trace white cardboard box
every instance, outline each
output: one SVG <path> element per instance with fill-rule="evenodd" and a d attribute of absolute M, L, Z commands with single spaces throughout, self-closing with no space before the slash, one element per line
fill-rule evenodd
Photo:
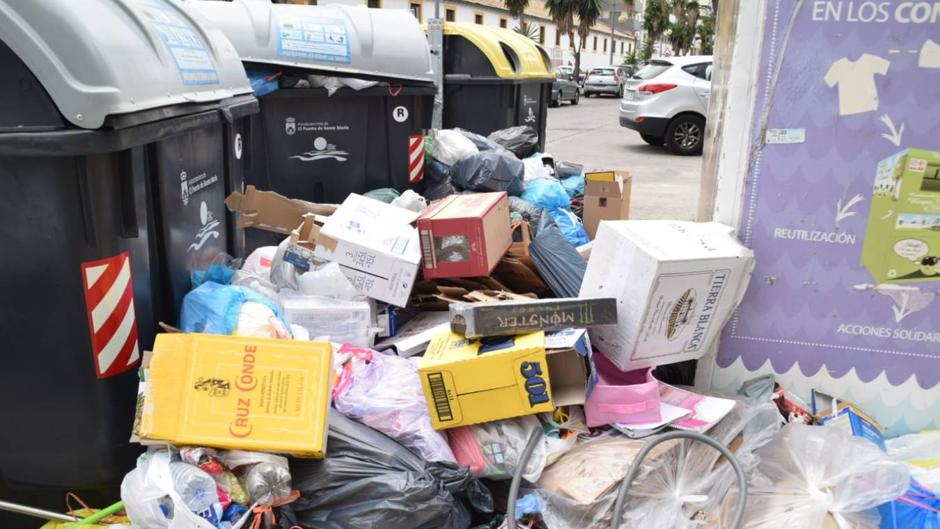
<path fill-rule="evenodd" d="M 336 241 L 335 247 L 318 243 L 314 251 L 315 258 L 338 263 L 355 288 L 366 296 L 397 306 L 405 306 L 410 295 L 421 259 L 421 252 L 417 229 L 410 225 L 417 217 L 417 213 L 352 193 L 320 229 L 320 235 Z"/>
<path fill-rule="evenodd" d="M 618 324 L 592 328 L 590 334 L 593 345 L 624 371 L 700 358 L 710 349 L 742 299 L 754 266 L 753 252 L 737 241 L 729 227 L 716 223 L 629 220 L 601 222 L 580 292 L 581 297 L 617 297 Z"/>

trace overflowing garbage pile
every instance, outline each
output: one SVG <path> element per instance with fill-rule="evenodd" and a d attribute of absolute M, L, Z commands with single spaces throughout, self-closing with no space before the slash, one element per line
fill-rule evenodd
<path fill-rule="evenodd" d="M 808 407 L 767 377 L 747 382 L 737 394 L 704 393 L 688 387 L 687 367 L 713 347 L 748 285 L 754 257 L 726 227 L 712 223 L 627 220 L 630 179 L 624 172 L 591 173 L 538 152 L 532 130 L 517 126 L 485 137 L 461 130 L 441 130 L 428 137 L 424 188 L 402 192 L 385 189 L 351 195 L 338 205 L 314 204 L 250 186 L 225 200 L 241 227 L 283 234 L 279 246 L 253 248 L 243 261 L 224 256 L 194 275 L 176 327 L 167 327 L 144 358 L 133 439 L 149 447 L 122 484 L 122 499 L 133 526 L 148 529 L 269 527 L 319 529 L 506 527 L 509 510 L 517 527 L 559 529 L 606 528 L 619 520 L 622 527 L 871 529 L 940 527 L 940 434 L 923 433 L 885 441 L 879 426 L 855 406 L 819 392 Z M 668 432 L 693 432 L 711 441 L 673 436 Z"/>

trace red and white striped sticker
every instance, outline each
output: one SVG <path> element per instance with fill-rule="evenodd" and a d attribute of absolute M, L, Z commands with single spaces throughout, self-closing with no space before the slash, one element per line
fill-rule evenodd
<path fill-rule="evenodd" d="M 104 378 L 116 375 L 133 367 L 139 360 L 138 332 L 134 307 L 132 277 L 129 251 L 109 258 L 82 263 L 81 268 L 91 340 L 98 378 Z"/>
<path fill-rule="evenodd" d="M 422 135 L 411 135 L 409 138 L 409 145 L 408 149 L 409 159 L 409 180 L 411 184 L 419 183 L 423 178 L 424 174 L 425 156 L 424 143 L 425 137 Z"/>

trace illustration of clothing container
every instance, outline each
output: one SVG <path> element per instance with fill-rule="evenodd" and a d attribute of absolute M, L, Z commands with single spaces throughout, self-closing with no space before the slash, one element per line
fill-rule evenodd
<path fill-rule="evenodd" d="M 940 279 L 940 152 L 910 148 L 902 151 L 880 162 L 877 169 L 861 259 L 861 264 L 868 269 L 877 283 L 907 283 Z"/>

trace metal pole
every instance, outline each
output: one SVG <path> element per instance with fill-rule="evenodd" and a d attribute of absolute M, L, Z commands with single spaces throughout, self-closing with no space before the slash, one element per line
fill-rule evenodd
<path fill-rule="evenodd" d="M 82 520 L 75 516 L 49 511 L 5 501 L 0 501 L 0 510 L 3 510 L 47 520 L 70 522 L 76 522 Z"/>
<path fill-rule="evenodd" d="M 611 0 L 610 25 L 610 59 L 609 64 L 612 65 L 614 64 L 614 54 L 615 40 L 614 42 L 615 31 L 614 27 L 615 23 L 615 19 L 614 2 L 617 0 Z"/>
<path fill-rule="evenodd" d="M 428 31 L 430 50 L 432 55 L 432 59 L 436 88 L 432 116 L 432 129 L 437 130 L 442 129 L 442 116 L 444 104 L 443 95 L 444 74 L 443 67 L 443 26 L 444 22 L 440 16 L 440 12 L 441 0 L 435 0 L 434 9 L 434 17 L 428 21 Z"/>

